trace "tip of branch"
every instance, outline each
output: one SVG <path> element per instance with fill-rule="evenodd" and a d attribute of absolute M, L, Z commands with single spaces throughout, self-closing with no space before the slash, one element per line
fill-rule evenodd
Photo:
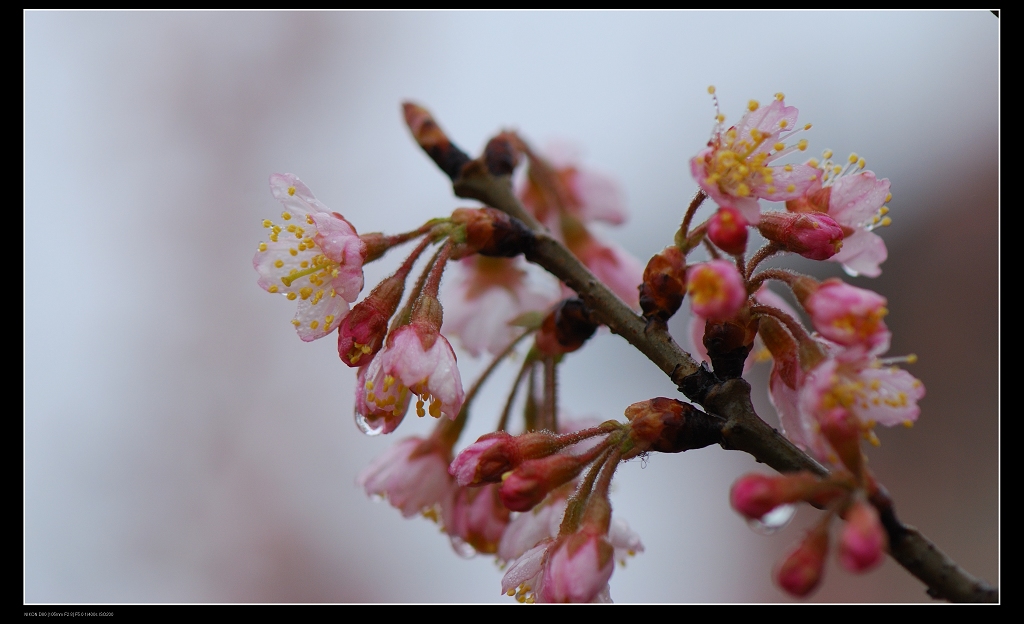
<path fill-rule="evenodd" d="M 468 156 L 452 143 L 436 122 L 429 111 L 423 107 L 408 101 L 402 104 L 404 118 L 417 143 L 444 172 L 453 180 L 457 179 L 464 164 L 470 160 Z"/>

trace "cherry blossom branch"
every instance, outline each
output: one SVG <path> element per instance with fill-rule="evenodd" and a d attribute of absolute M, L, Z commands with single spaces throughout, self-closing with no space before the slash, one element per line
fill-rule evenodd
<path fill-rule="evenodd" d="M 675 342 L 665 329 L 648 324 L 605 286 L 563 245 L 548 232 L 521 204 L 513 192 L 509 172 L 492 172 L 483 159 L 472 160 L 451 143 L 424 109 L 414 106 L 413 111 L 422 115 L 409 124 L 418 143 L 452 180 L 455 195 L 478 200 L 523 222 L 535 235 L 523 253 L 529 261 L 543 268 L 577 292 L 599 321 L 634 346 L 665 373 L 687 397 L 705 407 L 712 417 L 722 417 L 720 445 L 725 449 L 743 451 L 780 472 L 809 471 L 820 476 L 828 476 L 828 470 L 789 441 L 757 415 L 750 400 L 750 385 L 742 379 L 720 380 L 703 365 L 699 364 Z M 955 602 L 998 602 L 998 589 L 966 572 L 916 529 L 903 523 L 896 517 L 891 499 L 880 490 L 871 501 L 878 508 L 889 538 L 890 555 L 927 586 L 929 595 Z M 748 265 L 751 269 L 769 254 L 767 249 L 755 255 Z M 412 117 L 408 103 L 405 108 L 407 121 Z"/>

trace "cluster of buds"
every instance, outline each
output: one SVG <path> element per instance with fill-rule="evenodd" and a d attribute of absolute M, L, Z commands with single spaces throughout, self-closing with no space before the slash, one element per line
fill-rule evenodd
<path fill-rule="evenodd" d="M 837 516 L 846 522 L 840 534 L 838 559 L 841 565 L 853 573 L 864 573 L 878 566 L 884 557 L 888 542 L 888 538 L 877 511 L 867 499 L 866 492 L 849 472 L 839 471 L 830 476 L 823 478 L 804 472 L 789 475 L 771 476 L 752 474 L 742 477 L 733 485 L 730 495 L 731 504 L 735 510 L 751 520 L 760 520 L 780 506 L 804 501 L 825 510 L 823 516 L 808 532 L 801 542 L 780 563 L 775 572 L 776 581 L 784 590 L 798 597 L 806 596 L 814 590 L 821 581 L 828 552 L 830 527 Z"/>
<path fill-rule="evenodd" d="M 651 452 L 679 452 L 712 444 L 721 438 L 710 416 L 685 403 L 663 397 L 631 405 L 626 411 L 627 422 L 608 421 L 598 426 L 563 434 L 537 430 L 514 436 L 502 431 L 484 435 L 457 456 L 448 470 L 460 486 L 471 488 L 497 487 L 498 496 L 505 508 L 521 514 L 513 521 L 499 555 L 512 562 L 503 581 L 503 590 L 521 601 L 564 602 L 587 602 L 604 600 L 617 551 L 634 552 L 642 549 L 638 539 L 624 527 L 614 530 L 607 493 L 617 463 Z M 557 532 L 553 532 L 552 513 L 562 514 Z"/>

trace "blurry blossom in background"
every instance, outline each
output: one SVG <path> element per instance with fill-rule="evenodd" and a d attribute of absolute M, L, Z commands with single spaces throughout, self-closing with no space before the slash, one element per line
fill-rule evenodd
<path fill-rule="evenodd" d="M 856 152 L 892 184 L 892 226 L 881 231 L 890 253 L 880 278 L 851 280 L 888 297 L 894 354 L 917 353 L 920 362 L 910 369 L 928 388 L 915 428 L 879 431 L 883 446 L 870 452 L 871 467 L 892 493 L 901 517 L 921 530 L 968 570 L 998 585 L 998 18 L 979 12 L 252 13 L 25 13 L 25 600 L 31 602 L 311 602 L 498 601 L 501 572 L 489 558 L 459 559 L 435 525 L 367 499 L 354 483 L 357 472 L 399 438 L 427 433 L 432 423 L 410 418 L 390 437 L 365 438 L 351 420 L 354 373 L 338 361 L 332 338 L 305 345 L 288 324 L 295 305 L 260 291 L 251 263 L 264 219 L 280 211 L 266 184 L 270 172 L 293 172 L 361 231 L 404 231 L 470 203 L 453 197 L 446 179 L 415 146 L 401 120 L 399 103 L 409 98 L 430 108 L 453 139 L 472 154 L 504 127 L 515 129 L 539 146 L 557 140 L 579 146 L 584 164 L 617 177 L 632 214 L 625 226 L 605 233 L 643 261 L 667 245 L 695 188 L 687 163 L 709 138 L 715 110 L 705 88 L 714 83 L 727 119 L 737 121 L 747 101 L 782 92 L 812 129 L 810 151 Z M 728 506 L 728 488 L 738 475 L 760 468 L 747 456 L 711 448 L 621 466 L 613 485 L 614 512 L 640 534 L 647 549 L 611 578 L 615 601 L 789 601 L 772 583 L 771 568 L 817 514 L 802 508 L 791 526 L 770 537 L 756 534 Z M 565 361 L 560 390 L 564 410 L 581 417 L 619 418 L 626 405 L 655 396 L 677 396 L 669 380 L 619 338 L 605 332 Z M 853 577 L 832 564 L 812 601 L 928 601 L 919 582 L 889 560 L 877 572 Z M 485 387 L 462 445 L 494 427 L 515 367 L 509 364 Z M 398 266 L 399 253 L 367 267 L 367 289 Z M 752 373 L 758 412 L 775 422 L 763 390 L 767 370 Z M 840 268 L 786 258 L 778 262 L 825 278 Z M 485 363 L 459 355 L 467 386 Z M 682 343 L 688 314 L 679 314 L 669 327 Z"/>

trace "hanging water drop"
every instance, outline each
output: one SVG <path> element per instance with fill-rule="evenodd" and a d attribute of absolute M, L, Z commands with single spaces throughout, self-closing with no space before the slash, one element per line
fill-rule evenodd
<path fill-rule="evenodd" d="M 777 507 L 763 516 L 761 519 L 752 519 L 748 520 L 748 524 L 755 532 L 766 535 L 774 534 L 789 524 L 796 512 L 796 506 L 791 504 L 785 504 Z"/>
<path fill-rule="evenodd" d="M 382 418 L 372 419 L 368 419 L 357 411 L 354 413 L 355 423 L 361 432 L 369 436 L 375 436 L 384 432 L 386 425 L 386 420 Z"/>

